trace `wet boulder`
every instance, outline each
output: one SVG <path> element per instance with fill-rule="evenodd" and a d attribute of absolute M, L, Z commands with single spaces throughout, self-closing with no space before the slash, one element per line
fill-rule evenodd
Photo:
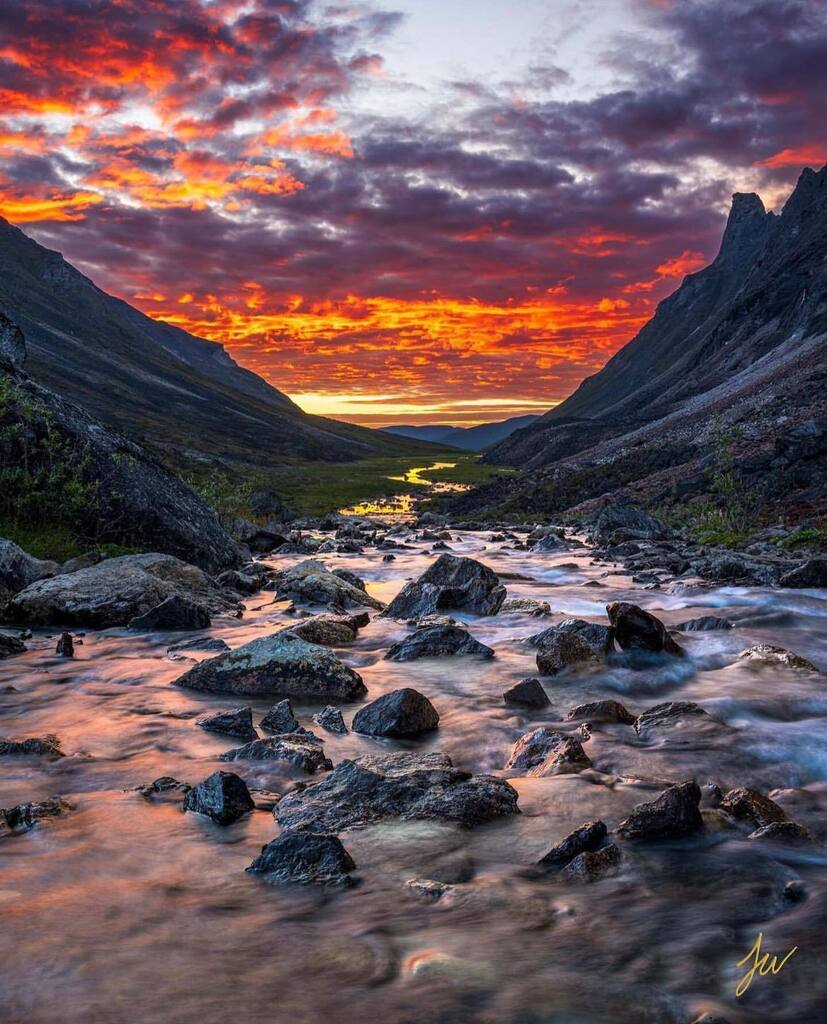
<path fill-rule="evenodd" d="M 552 614 L 552 609 L 548 602 L 539 600 L 532 598 L 510 598 L 505 601 L 501 607 L 500 612 L 505 614 L 525 612 L 529 614 L 533 617 L 545 617 Z"/>
<path fill-rule="evenodd" d="M 703 616 L 679 623 L 674 628 L 681 631 L 690 632 L 699 632 L 731 630 L 734 624 L 729 620 L 725 618 L 713 616 Z"/>
<path fill-rule="evenodd" d="M 473 559 L 443 553 L 417 580 L 406 584 L 386 608 L 383 614 L 388 617 L 403 619 L 419 618 L 426 615 L 452 609 L 483 616 L 497 614 L 506 598 L 506 592 L 495 573 L 485 565 Z"/>
<path fill-rule="evenodd" d="M 585 721 L 591 724 L 616 724 L 633 725 L 638 719 L 621 702 L 609 699 L 579 705 L 569 711 L 566 716 L 566 721 Z"/>
<path fill-rule="evenodd" d="M 353 643 L 357 636 L 358 630 L 369 623 L 368 613 L 360 613 L 351 615 L 338 615 L 326 614 L 310 617 L 290 626 L 286 630 L 310 643 L 326 646 L 341 646 Z"/>
<path fill-rule="evenodd" d="M 30 830 L 42 821 L 60 816 L 71 810 L 70 805 L 60 797 L 52 797 L 45 800 L 21 804 L 8 808 L 0 809 L 0 837 L 12 834 L 19 834 Z"/>
<path fill-rule="evenodd" d="M 666 537 L 667 531 L 663 524 L 651 515 L 636 507 L 620 504 L 611 504 L 603 508 L 598 514 L 591 531 L 593 538 L 600 543 L 634 539 L 658 540 Z"/>
<path fill-rule="evenodd" d="M 665 653 L 677 656 L 683 656 L 685 652 L 670 636 L 666 627 L 659 619 L 637 606 L 626 602 L 615 602 L 607 606 L 607 612 L 614 631 L 614 637 L 623 650 L 640 650 Z"/>
<path fill-rule="evenodd" d="M 793 846 L 808 846 L 814 844 L 814 839 L 807 829 L 799 824 L 791 821 L 778 821 L 759 827 L 747 836 L 748 840 L 775 842 Z"/>
<path fill-rule="evenodd" d="M 671 786 L 653 801 L 636 805 L 629 816 L 619 825 L 617 831 L 624 839 L 641 841 L 682 838 L 703 830 L 703 820 L 699 807 L 702 792 L 696 782 L 690 781 L 677 785 Z"/>
<path fill-rule="evenodd" d="M 576 632 L 558 631 L 548 637 L 538 652 L 536 658 L 537 670 L 544 675 L 556 675 L 570 668 L 597 664 L 599 660 L 589 643 Z"/>
<path fill-rule="evenodd" d="M 767 796 L 753 789 L 745 787 L 741 787 L 729 791 L 724 796 L 719 808 L 737 820 L 749 822 L 757 829 L 775 823 L 788 822 L 788 816 L 781 806 Z"/>
<path fill-rule="evenodd" d="M 781 647 L 769 644 L 757 644 L 739 653 L 738 660 L 759 668 L 769 666 L 782 666 L 799 671 L 818 672 L 818 668 L 809 660 Z"/>
<path fill-rule="evenodd" d="M 352 586 L 366 593 L 367 591 L 365 582 L 358 574 L 350 570 L 342 568 L 337 568 L 332 571 L 334 575 L 348 583 Z"/>
<path fill-rule="evenodd" d="M 634 723 L 636 732 L 642 740 L 647 741 L 665 738 L 671 732 L 680 732 L 684 734 L 710 731 L 716 728 L 724 729 L 727 727 L 713 719 L 698 703 L 684 701 L 671 701 L 652 706 L 640 714 Z"/>
<path fill-rule="evenodd" d="M 167 648 L 167 655 L 181 654 L 191 651 L 201 653 L 222 653 L 230 650 L 229 645 L 223 640 L 219 638 L 205 637 L 200 637 L 174 644 Z"/>
<path fill-rule="evenodd" d="M 6 632 L 0 632 L 0 660 L 26 652 L 26 646 L 19 637 Z"/>
<path fill-rule="evenodd" d="M 129 630 L 146 632 L 157 631 L 191 631 L 209 628 L 211 624 L 210 615 L 206 608 L 176 594 L 172 594 L 160 603 L 143 614 L 130 620 L 128 626 Z"/>
<path fill-rule="evenodd" d="M 550 705 L 550 701 L 540 681 L 535 678 L 525 678 L 504 691 L 502 696 L 505 704 L 525 707 L 535 709 L 539 709 Z"/>
<path fill-rule="evenodd" d="M 230 825 L 254 809 L 254 805 L 246 783 L 237 775 L 231 772 L 217 771 L 187 792 L 184 798 L 184 811 L 205 815 L 221 826 Z"/>
<path fill-rule="evenodd" d="M 203 730 L 231 736 L 246 740 L 258 739 L 258 735 L 253 725 L 252 710 L 249 706 L 225 710 L 204 716 L 196 720 L 196 725 Z"/>
<path fill-rule="evenodd" d="M 516 791 L 504 780 L 485 775 L 474 776 L 454 768 L 449 757 L 440 753 L 395 752 L 368 756 L 341 762 L 325 780 L 285 796 L 276 807 L 276 818 L 281 828 L 306 830 L 318 833 L 329 833 L 386 820 L 433 820 L 453 823 L 470 828 L 518 811 Z"/>
<path fill-rule="evenodd" d="M 57 736 L 49 734 L 43 737 L 32 737 L 21 740 L 15 740 L 0 736 L 0 756 L 27 755 L 40 755 L 52 758 L 60 758 L 65 756 L 61 748 L 61 743 Z"/>
<path fill-rule="evenodd" d="M 613 649 L 613 634 L 611 628 L 600 624 L 590 623 L 581 619 L 569 618 L 541 632 L 530 637 L 528 642 L 533 646 L 541 650 L 553 645 L 558 637 L 563 634 L 576 636 L 586 644 L 595 659 L 601 659 Z"/>
<path fill-rule="evenodd" d="M 259 577 L 250 575 L 239 570 L 230 569 L 223 572 L 216 578 L 217 584 L 222 587 L 233 591 L 238 594 L 245 595 L 252 595 L 258 592 L 262 586 L 262 581 Z"/>
<path fill-rule="evenodd" d="M 493 649 L 477 641 L 466 629 L 447 624 L 420 628 L 391 646 L 385 655 L 385 659 L 397 662 L 413 661 L 422 658 L 449 656 L 475 656 L 483 658 L 493 658 L 495 653 Z"/>
<path fill-rule="evenodd" d="M 549 870 L 559 870 L 582 853 L 596 851 L 603 843 L 607 835 L 607 829 L 604 822 L 598 820 L 585 823 L 569 834 L 538 861 L 539 866 Z"/>
<path fill-rule="evenodd" d="M 252 761 L 283 761 L 309 774 L 322 770 L 330 770 L 333 766 L 332 762 L 325 754 L 320 742 L 310 734 L 291 733 L 287 735 L 278 735 L 263 739 L 257 739 L 221 754 L 219 759 L 223 761 L 247 760 Z"/>
<path fill-rule="evenodd" d="M 523 775 L 538 777 L 561 774 L 574 774 L 590 767 L 592 763 L 586 754 L 579 740 L 562 734 L 546 727 L 540 727 L 525 734 L 516 742 L 505 768 L 512 776 Z"/>
<path fill-rule="evenodd" d="M 384 605 L 360 588 L 338 574 L 328 570 L 322 562 L 310 559 L 300 563 L 296 566 L 281 570 L 275 573 L 273 578 L 276 594 L 280 597 L 289 597 L 298 603 L 316 604 L 335 609 L 344 609 L 361 606 L 381 610 Z"/>
<path fill-rule="evenodd" d="M 285 698 L 272 706 L 261 720 L 261 727 L 271 732 L 282 734 L 292 733 L 301 731 L 301 727 L 294 714 L 290 700 Z"/>
<path fill-rule="evenodd" d="M 827 558 L 814 558 L 804 563 L 782 576 L 779 581 L 779 586 L 789 588 L 799 588 L 803 589 L 814 588 L 827 588 Z"/>
<path fill-rule="evenodd" d="M 330 732 L 340 734 L 346 734 L 348 731 L 341 712 L 336 706 L 328 705 L 313 716 L 313 720 L 322 728 Z"/>
<path fill-rule="evenodd" d="M 357 866 L 337 836 L 328 834 L 314 834 L 310 832 L 285 830 L 275 839 L 263 847 L 261 853 L 246 870 L 250 873 L 264 876 L 265 881 L 272 884 L 313 884 L 327 886 L 338 886 L 351 884 L 350 874 Z"/>
<path fill-rule="evenodd" d="M 622 858 L 621 849 L 616 845 L 611 843 L 597 850 L 580 853 L 569 862 L 560 872 L 560 877 L 567 882 L 595 882 L 615 872 Z"/>
<path fill-rule="evenodd" d="M 537 553 L 558 552 L 567 550 L 569 546 L 563 538 L 563 537 L 552 531 L 550 531 L 534 543 L 530 548 L 531 552 Z"/>
<path fill-rule="evenodd" d="M 82 625 L 100 628 L 122 626 L 152 610 L 173 595 L 203 607 L 212 613 L 226 612 L 236 607 L 201 569 L 168 555 L 151 553 L 110 558 L 79 571 L 37 581 L 28 586 L 12 599 L 8 610 L 12 619 L 34 625 Z"/>
<path fill-rule="evenodd" d="M 360 675 L 343 663 L 327 648 L 311 644 L 288 632 L 281 632 L 252 641 L 227 653 L 201 662 L 175 681 L 176 685 L 205 692 L 224 693 L 260 698 L 280 696 L 336 698 L 346 700 L 358 699 L 367 692 Z"/>
<path fill-rule="evenodd" d="M 414 736 L 434 730 L 439 722 L 439 715 L 429 699 L 413 688 L 401 688 L 384 695 L 359 710 L 353 718 L 352 727 L 354 732 L 376 736 L 403 737 Z"/>
<path fill-rule="evenodd" d="M 2 608 L 12 596 L 38 580 L 55 575 L 60 570 L 57 562 L 40 560 L 30 555 L 11 540 L 0 538 L 0 608 Z"/>

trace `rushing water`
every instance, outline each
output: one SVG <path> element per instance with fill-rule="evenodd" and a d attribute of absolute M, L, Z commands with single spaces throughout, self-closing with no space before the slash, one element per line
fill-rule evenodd
<path fill-rule="evenodd" d="M 422 474 L 438 470 L 455 468 L 456 463 L 437 461 L 427 466 L 413 467 L 402 475 L 389 476 L 389 480 L 416 485 L 421 489 L 418 494 L 408 493 L 391 495 L 363 502 L 339 510 L 342 515 L 376 517 L 387 521 L 402 522 L 409 522 L 415 519 L 416 506 L 422 495 L 421 488 L 425 487 L 425 492 L 432 494 L 457 493 L 468 489 L 469 485 L 445 481 L 432 481 Z"/>
<path fill-rule="evenodd" d="M 191 664 L 165 655 L 180 634 L 137 636 L 120 629 L 87 633 L 72 662 L 54 657 L 54 637 L 39 631 L 26 654 L 0 663 L 0 732 L 13 738 L 56 732 L 69 756 L 51 763 L 39 758 L 2 758 L 0 807 L 62 793 L 75 810 L 24 835 L 0 840 L 0 1021 L 31 1024 L 218 1024 L 229 1020 L 520 1024 L 681 1024 L 717 1007 L 732 1022 L 811 1024 L 827 1018 L 827 859 L 827 678 L 778 667 L 756 670 L 734 660 L 741 649 L 757 641 L 781 644 L 827 668 L 827 593 L 737 589 L 645 590 L 591 562 L 590 553 L 528 554 L 465 532 L 451 546 L 508 575 L 508 596 L 547 599 L 556 613 L 550 621 L 522 613 L 470 620 L 474 636 L 497 650 L 491 663 L 454 657 L 396 665 L 381 658 L 388 645 L 406 631 L 404 625 L 375 617 L 353 646 L 337 652 L 363 675 L 371 698 L 407 684 L 429 695 L 442 717 L 436 733 L 408 744 L 321 733 L 332 761 L 381 749 L 445 750 L 460 768 L 498 773 L 518 735 L 539 724 L 559 722 L 579 702 L 613 696 L 636 712 L 667 699 L 695 700 L 732 729 L 682 733 L 648 746 L 627 726 L 601 726 L 584 745 L 596 769 L 572 776 L 514 780 L 523 813 L 465 833 L 438 823 L 381 824 L 341 836 L 358 865 L 359 887 L 336 893 L 270 887 L 243 870 L 277 830 L 271 813 L 258 811 L 225 830 L 167 800 L 148 801 L 129 788 L 166 774 L 194 784 L 224 765 L 216 756 L 237 743 L 194 727 L 200 713 L 240 703 L 175 688 L 171 682 Z M 582 887 L 527 876 L 524 870 L 574 827 L 597 817 L 613 828 L 636 803 L 654 798 L 666 781 L 693 778 L 722 786 L 751 785 L 768 792 L 818 837 L 821 846 L 807 854 L 754 842 L 711 824 L 704 837 L 677 843 L 626 846 L 619 875 Z M 535 670 L 533 651 L 520 640 L 570 614 L 605 622 L 604 604 L 630 598 L 671 623 L 711 611 L 744 621 L 731 632 L 686 634 L 690 660 L 632 668 L 620 658 L 599 672 L 544 680 L 553 707 L 527 715 L 504 708 L 501 692 Z M 386 565 L 381 552 L 327 557 L 327 563 L 359 572 L 375 596 L 386 601 L 434 558 L 419 546 Z M 209 632 L 234 646 L 293 622 L 267 592 L 249 599 L 243 620 L 217 619 Z M 766 951 L 798 950 L 779 975 L 756 979 L 742 1000 L 734 998 L 738 967 L 760 930 Z M 421 903 L 404 885 L 412 877 L 433 877 L 459 861 L 473 864 L 474 878 L 434 905 Z M 233 763 L 250 785 L 283 792 L 300 776 L 276 764 Z M 795 905 L 781 897 L 786 881 L 803 878 L 809 896 Z M 302 723 L 321 706 L 293 701 Z M 275 567 L 300 561 L 300 557 L 269 558 Z M 358 705 L 342 706 L 348 723 Z"/>

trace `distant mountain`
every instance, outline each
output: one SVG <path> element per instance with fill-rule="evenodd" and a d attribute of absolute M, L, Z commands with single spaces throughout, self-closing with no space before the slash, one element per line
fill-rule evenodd
<path fill-rule="evenodd" d="M 305 414 L 290 399 L 255 374 L 237 365 L 220 344 L 198 338 L 169 324 L 153 320 L 125 302 L 103 292 L 57 253 L 43 247 L 0 217 L 0 309 L 22 329 L 28 346 L 27 370 L 34 379 L 135 439 L 143 441 L 177 465 L 219 459 L 225 462 L 266 466 L 311 459 L 341 461 L 377 455 L 404 454 L 421 450 L 414 442 L 394 441 L 384 433 Z"/>
<path fill-rule="evenodd" d="M 711 455 L 722 432 L 732 435 L 736 464 L 767 508 L 827 509 L 827 478 L 818 476 L 822 458 L 827 452 L 827 410 L 827 166 L 819 172 L 805 169 L 780 215 L 766 212 L 758 195 L 735 194 L 719 254 L 710 266 L 687 277 L 631 342 L 562 404 L 486 452 L 485 462 L 526 467 L 528 474 L 478 489 L 459 500 L 468 509 L 505 506 L 522 511 L 560 511 L 625 489 L 641 499 L 669 501 L 703 492 L 709 485 Z M 801 449 L 805 464 L 792 474 L 787 435 L 801 430 L 811 438 Z"/>
<path fill-rule="evenodd" d="M 480 451 L 507 438 L 515 431 L 528 426 L 539 418 L 533 415 L 526 415 L 492 423 L 482 424 L 468 428 L 446 425 L 424 426 L 403 425 L 383 428 L 384 431 L 401 436 L 445 445 L 471 451 Z"/>

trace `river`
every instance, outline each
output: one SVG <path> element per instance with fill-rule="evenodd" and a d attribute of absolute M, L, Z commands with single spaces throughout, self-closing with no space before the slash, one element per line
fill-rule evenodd
<path fill-rule="evenodd" d="M 395 494 L 361 502 L 339 510 L 340 514 L 348 516 L 373 517 L 381 520 L 397 522 L 411 522 L 416 518 L 417 508 L 424 494 L 457 493 L 469 489 L 469 485 L 445 481 L 434 481 L 427 478 L 424 474 L 437 470 L 456 468 L 457 463 L 437 461 L 427 466 L 413 467 L 402 475 L 388 476 L 389 480 L 416 485 L 419 490 L 415 493 Z"/>
<path fill-rule="evenodd" d="M 520 612 L 470 620 L 473 635 L 496 650 L 494 661 L 452 657 L 395 665 L 381 656 L 406 626 L 377 617 L 340 656 L 362 674 L 371 698 L 401 686 L 414 686 L 429 696 L 442 717 L 437 731 L 415 743 L 321 733 L 333 762 L 380 749 L 442 750 L 469 771 L 500 773 L 515 740 L 531 727 L 562 721 L 568 709 L 585 701 L 613 697 L 637 712 L 664 700 L 696 700 L 729 729 L 689 732 L 646 745 L 629 726 L 601 726 L 584 745 L 595 769 L 576 775 L 514 780 L 522 813 L 467 832 L 432 822 L 376 825 L 341 836 L 357 865 L 358 887 L 336 893 L 270 887 L 243 870 L 277 831 L 271 812 L 258 811 L 225 830 L 169 801 L 148 801 L 130 788 L 168 774 L 194 784 L 225 765 L 216 758 L 236 742 L 194 727 L 197 715 L 242 703 L 178 689 L 171 684 L 192 662 L 170 660 L 165 651 L 181 634 L 138 636 L 123 630 L 87 631 L 73 661 L 54 656 L 54 634 L 38 630 L 26 654 L 0 662 L 0 733 L 16 737 L 56 733 L 69 756 L 51 763 L 38 758 L 2 758 L 0 807 L 62 793 L 74 810 L 23 835 L 0 840 L 0 1020 L 16 1024 L 218 1024 L 225 1021 L 414 1024 L 686 1024 L 705 1010 L 736 1024 L 812 1024 L 827 1017 L 827 857 L 827 677 L 776 666 L 759 670 L 737 661 L 737 652 L 758 641 L 783 645 L 827 668 L 827 593 L 725 588 L 645 589 L 605 565 L 593 564 L 589 550 L 531 554 L 477 533 L 452 533 L 451 548 L 507 575 L 508 596 L 546 599 L 555 611 L 550 620 Z M 573 886 L 527 876 L 524 870 L 577 825 L 598 817 L 614 828 L 636 803 L 655 797 L 667 782 L 695 777 L 723 788 L 748 784 L 769 792 L 820 840 L 811 850 L 779 849 L 711 824 L 700 839 L 625 847 L 619 874 L 590 885 Z M 502 691 L 537 668 L 524 638 L 568 615 L 603 621 L 610 600 L 633 600 L 672 624 L 695 615 L 722 614 L 746 623 L 726 632 L 684 634 L 689 659 L 634 666 L 619 655 L 598 672 L 543 679 L 552 707 L 525 714 L 503 706 Z M 385 564 L 382 551 L 326 556 L 327 564 L 357 572 L 384 602 L 433 561 L 422 541 Z M 235 646 L 296 621 L 266 591 L 249 599 L 243 619 L 217 618 L 209 632 Z M 455 858 L 473 874 L 449 900 L 423 904 L 404 884 Z M 733 996 L 744 957 L 760 931 L 772 954 L 799 948 L 778 975 L 757 978 L 741 1000 Z M 249 784 L 284 793 L 300 776 L 276 764 L 233 763 Z M 792 879 L 803 879 L 808 898 L 792 904 L 782 893 Z M 319 731 L 309 718 L 322 705 L 293 701 L 300 722 Z M 275 568 L 301 561 L 300 555 L 267 558 Z M 253 702 L 256 722 L 271 702 Z M 348 724 L 359 705 L 342 706 Z"/>

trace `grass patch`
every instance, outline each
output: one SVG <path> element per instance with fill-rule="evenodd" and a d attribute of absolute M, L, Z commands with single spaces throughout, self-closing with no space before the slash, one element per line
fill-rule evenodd
<path fill-rule="evenodd" d="M 144 549 L 109 543 L 94 543 L 78 539 L 67 526 L 46 523 L 42 525 L 24 526 L 17 522 L 0 519 L 0 537 L 11 540 L 34 557 L 62 562 L 92 550 L 104 552 L 112 557 L 122 555 L 139 553 Z"/>
<path fill-rule="evenodd" d="M 809 549 L 821 552 L 827 552 L 827 525 L 821 525 L 817 527 L 809 527 L 801 528 L 779 542 L 781 546 L 790 550 Z"/>
<path fill-rule="evenodd" d="M 431 471 L 426 474 L 428 479 L 435 482 L 465 484 L 473 486 L 485 483 L 498 476 L 518 474 L 517 469 L 485 464 L 479 461 L 479 456 L 475 453 L 470 455 L 450 456 L 438 461 L 451 461 L 456 463 L 455 467 Z"/>

